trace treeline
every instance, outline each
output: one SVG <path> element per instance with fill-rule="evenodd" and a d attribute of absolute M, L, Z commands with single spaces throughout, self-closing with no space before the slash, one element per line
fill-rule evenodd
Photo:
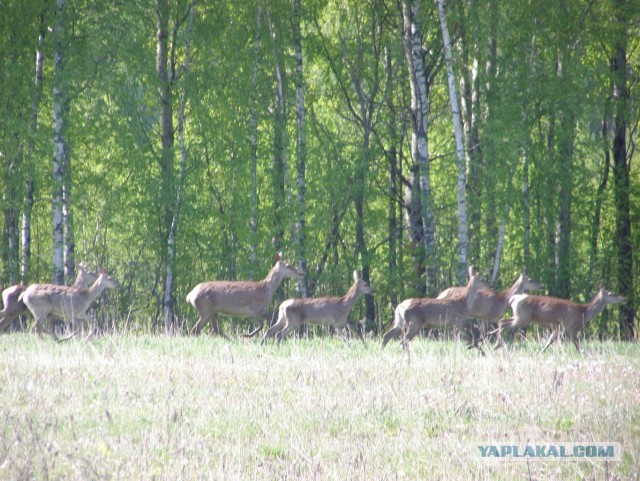
<path fill-rule="evenodd" d="M 591 326 L 591 332 L 633 339 L 640 270 L 632 252 L 639 241 L 640 174 L 635 163 L 640 103 L 640 3 L 622 0 L 463 1 L 375 0 L 313 1 L 293 0 L 203 1 L 140 0 L 128 1 L 6 0 L 1 11 L 0 154 L 3 183 L 0 281 L 4 287 L 21 282 L 73 282 L 76 260 L 106 267 L 123 285 L 102 311 L 99 321 L 145 329 L 171 329 L 195 324 L 196 314 L 183 301 L 191 288 L 205 279 L 259 279 L 266 274 L 277 251 L 306 274 L 303 280 L 288 283 L 279 297 L 344 293 L 356 268 L 378 293 L 364 298 L 352 318 L 366 319 L 367 328 L 379 332 L 390 322 L 393 306 L 406 297 L 433 295 L 452 285 L 464 285 L 467 265 L 474 265 L 497 289 L 510 285 L 523 267 L 553 295 L 583 301 L 592 297 L 601 281 L 629 301 Z"/>

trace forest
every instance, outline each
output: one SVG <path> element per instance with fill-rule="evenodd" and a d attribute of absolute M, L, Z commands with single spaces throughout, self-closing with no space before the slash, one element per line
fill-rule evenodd
<path fill-rule="evenodd" d="M 640 171 L 637 160 L 640 95 L 640 2 L 628 0 L 254 0 L 209 2 L 205 0 L 4 0 L 0 15 L 0 91 L 1 239 L 0 286 L 46 282 L 71 284 L 79 261 L 105 268 L 122 286 L 105 295 L 95 316 L 104 328 L 187 333 L 198 315 L 185 301 L 187 293 L 203 280 L 263 279 L 278 252 L 305 274 L 303 279 L 285 281 L 278 299 L 345 294 L 356 268 L 377 293 L 363 297 L 350 317 L 377 335 L 389 326 L 394 306 L 408 297 L 434 296 L 450 286 L 466 284 L 467 267 L 474 266 L 495 289 L 506 289 L 523 269 L 551 295 L 586 303 L 601 285 L 627 299 L 626 304 L 607 310 L 589 326 L 588 336 L 634 339 L 640 290 L 640 268 L 633 252 L 640 241 Z"/>

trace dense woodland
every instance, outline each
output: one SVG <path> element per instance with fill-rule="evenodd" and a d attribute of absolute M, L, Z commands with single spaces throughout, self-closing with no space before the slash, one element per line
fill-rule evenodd
<path fill-rule="evenodd" d="M 278 298 L 345 293 L 356 268 L 378 293 L 362 298 L 351 320 L 365 319 L 368 330 L 380 332 L 390 323 L 392 307 L 406 297 L 433 295 L 452 285 L 464 285 L 467 265 L 473 265 L 498 289 L 508 288 L 522 268 L 545 285 L 549 294 L 582 302 L 592 298 L 602 280 L 609 289 L 627 297 L 627 305 L 605 311 L 589 328 L 590 334 L 633 339 L 637 303 L 640 298 L 640 271 L 633 247 L 640 244 L 640 171 L 637 160 L 640 95 L 640 2 L 628 0 L 428 0 L 248 0 L 244 1 L 130 0 L 5 0 L 0 11 L 0 160 L 2 172 L 0 284 L 73 281 L 76 261 L 104 267 L 123 284 L 106 295 L 96 316 L 105 327 L 160 330 L 187 329 L 198 317 L 185 300 L 186 293 L 205 279 L 262 279 L 278 251 L 307 274 L 302 282 L 286 281 Z"/>

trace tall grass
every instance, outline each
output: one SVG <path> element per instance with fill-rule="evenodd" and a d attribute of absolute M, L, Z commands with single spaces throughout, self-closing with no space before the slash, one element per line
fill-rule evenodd
<path fill-rule="evenodd" d="M 220 479 L 324 479 L 347 480 L 419 479 L 640 479 L 640 350 L 637 344 L 585 342 L 582 357 L 570 343 L 553 347 L 543 355 L 538 344 L 523 344 L 509 351 L 488 352 L 484 358 L 457 342 L 413 341 L 410 357 L 395 343 L 382 352 L 378 341 L 344 343 L 338 339 L 287 340 L 280 345 L 259 346 L 255 341 L 199 337 L 105 336 L 92 342 L 72 341 L 58 344 L 26 334 L 0 336 L 0 480 L 90 480 L 94 479 L 179 480 Z M 477 442 L 622 442 L 624 455 L 619 463 L 539 461 L 485 463 L 478 457 Z"/>

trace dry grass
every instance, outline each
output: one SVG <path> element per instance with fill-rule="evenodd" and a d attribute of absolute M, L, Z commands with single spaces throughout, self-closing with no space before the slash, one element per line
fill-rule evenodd
<path fill-rule="evenodd" d="M 108 336 L 91 342 L 71 341 L 61 344 L 24 334 L 0 336 L 0 480 L 166 479 L 171 480 L 222 479 L 326 479 L 345 480 L 424 479 L 594 479 L 640 479 L 640 350 L 637 344 L 585 343 L 582 357 L 567 343 L 542 355 L 538 344 L 521 346 L 511 351 L 490 352 L 484 359 L 457 342 L 413 341 L 410 361 L 396 343 L 381 352 L 379 342 L 346 344 L 336 339 L 290 340 L 278 348 L 272 345 L 262 348 L 254 341 L 225 341 L 215 338 Z M 479 460 L 475 443 L 528 441 L 571 442 L 615 441 L 623 444 L 624 456 L 620 463 L 537 461 L 487 464 Z"/>

